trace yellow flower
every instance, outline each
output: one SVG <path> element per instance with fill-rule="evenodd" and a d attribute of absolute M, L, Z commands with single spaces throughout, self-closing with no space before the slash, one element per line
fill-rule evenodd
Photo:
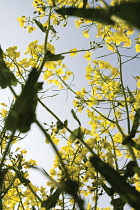
<path fill-rule="evenodd" d="M 70 53 L 70 56 L 72 57 L 78 54 L 79 53 L 75 52 L 72 51 L 77 51 L 77 48 L 72 48 L 74 49 L 69 50 L 69 52 L 72 52 L 74 53 Z"/>
<path fill-rule="evenodd" d="M 84 56 L 84 59 L 85 57 L 87 61 L 90 61 L 91 59 L 92 53 L 91 53 L 88 51 L 87 50 Z"/>
<path fill-rule="evenodd" d="M 6 50 L 9 56 L 10 57 L 15 58 L 15 59 L 20 57 L 20 52 L 16 52 L 17 48 L 17 46 L 12 46 L 14 47 L 10 47 Z"/>
<path fill-rule="evenodd" d="M 86 30 L 88 31 L 84 31 L 82 34 L 84 37 L 89 38 L 89 34 L 87 33 L 90 31 Z"/>
<path fill-rule="evenodd" d="M 36 28 L 32 26 L 27 26 L 28 32 L 29 33 L 31 33 L 36 30 Z"/>
<path fill-rule="evenodd" d="M 44 80 L 46 80 L 53 75 L 52 71 L 48 70 L 46 71 L 45 72 L 43 76 Z"/>
<path fill-rule="evenodd" d="M 73 75 L 73 73 L 74 72 L 68 71 L 65 73 L 69 76 Z"/>
<path fill-rule="evenodd" d="M 53 134 L 51 137 L 51 138 L 54 144 L 58 145 L 58 144 L 60 140 L 61 139 L 56 138 Z"/>
<path fill-rule="evenodd" d="M 73 20 L 75 21 L 75 25 L 77 29 L 80 27 L 83 22 L 84 21 L 78 20 Z"/>
<path fill-rule="evenodd" d="M 84 97 L 86 95 L 86 91 L 84 87 L 80 90 L 82 91 L 77 91 L 76 94 L 77 95 L 81 97 Z"/>
<path fill-rule="evenodd" d="M 64 74 L 64 72 L 62 68 L 57 69 L 55 70 L 58 75 L 60 75 Z"/>
<path fill-rule="evenodd" d="M 56 175 L 56 171 L 52 168 L 51 170 L 50 168 L 50 174 L 52 177 Z"/>
<path fill-rule="evenodd" d="M 0 103 L 0 105 L 7 107 L 8 106 L 4 103 Z"/>
<path fill-rule="evenodd" d="M 54 80 L 53 78 L 52 83 L 55 83 L 53 84 L 57 86 L 62 84 L 61 83 L 61 82 L 55 79 Z"/>
<path fill-rule="evenodd" d="M 5 118 L 7 116 L 8 112 L 6 109 L 2 109 L 0 113 L 3 118 Z"/>
<path fill-rule="evenodd" d="M 20 23 L 20 27 L 24 27 L 24 25 L 26 21 L 26 17 L 24 16 L 20 17 L 16 20 Z"/>
<path fill-rule="evenodd" d="M 135 49 L 136 47 L 136 52 L 140 52 L 140 44 L 136 44 Z"/>

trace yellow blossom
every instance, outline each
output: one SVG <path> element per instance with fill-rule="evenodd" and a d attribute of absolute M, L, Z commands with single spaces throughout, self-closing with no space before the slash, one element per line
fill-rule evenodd
<path fill-rule="evenodd" d="M 77 29 L 80 27 L 83 22 L 84 21 L 78 20 L 73 20 L 75 21 L 75 25 Z"/>
<path fill-rule="evenodd" d="M 45 72 L 43 76 L 44 80 L 46 80 L 53 75 L 52 71 L 48 70 L 46 71 Z"/>
<path fill-rule="evenodd" d="M 68 71 L 65 73 L 69 76 L 73 75 L 73 73 L 74 72 Z"/>
<path fill-rule="evenodd" d="M 24 16 L 20 17 L 16 20 L 20 23 L 20 27 L 24 27 L 24 25 L 26 21 L 26 17 Z"/>
<path fill-rule="evenodd" d="M 89 31 L 87 30 L 88 31 L 84 31 L 82 34 L 84 37 L 89 38 Z"/>
<path fill-rule="evenodd" d="M 61 68 L 55 70 L 58 75 L 60 75 L 64 74 L 64 70 Z"/>
<path fill-rule="evenodd" d="M 70 53 L 71 58 L 72 57 L 78 54 L 77 52 L 73 52 L 73 51 L 77 51 L 77 48 L 74 48 L 68 51 L 73 53 Z"/>
<path fill-rule="evenodd" d="M 4 103 L 0 103 L 0 105 L 7 107 L 8 106 Z"/>
<path fill-rule="evenodd" d="M 56 175 L 56 171 L 52 168 L 51 170 L 50 168 L 50 174 L 52 177 Z"/>
<path fill-rule="evenodd" d="M 8 112 L 6 109 L 2 109 L 0 113 L 3 118 L 5 118 L 7 116 Z"/>
<path fill-rule="evenodd" d="M 91 59 L 92 53 L 91 53 L 88 51 L 87 50 L 84 56 L 84 59 L 85 57 L 87 61 L 90 61 Z"/>
<path fill-rule="evenodd" d="M 36 28 L 32 26 L 27 26 L 28 32 L 29 33 L 31 33 L 36 30 Z"/>

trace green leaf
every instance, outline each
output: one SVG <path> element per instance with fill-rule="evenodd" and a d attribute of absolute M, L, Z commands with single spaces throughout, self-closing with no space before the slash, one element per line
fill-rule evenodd
<path fill-rule="evenodd" d="M 114 16 L 123 20 L 128 24 L 139 29 L 140 29 L 140 1 L 125 1 L 127 2 L 123 2 L 119 4 L 117 4 L 113 7 L 112 5 L 111 10 L 112 11 L 110 11 L 113 17 L 114 14 Z"/>
<path fill-rule="evenodd" d="M 58 120 L 56 124 L 57 129 L 57 133 L 60 129 L 61 130 L 67 126 L 68 122 L 69 121 L 65 120 L 64 123 L 59 120 Z"/>
<path fill-rule="evenodd" d="M 140 6 L 140 1 L 129 1 L 123 2 L 114 6 L 108 6 L 105 8 L 93 8 L 85 9 L 86 1 L 85 2 L 83 6 L 85 7 L 83 8 L 79 8 L 67 7 L 69 8 L 62 7 L 61 9 L 57 9 L 56 12 L 64 16 L 67 15 L 72 16 L 76 16 L 82 18 L 88 19 L 92 21 L 97 22 L 108 25 L 114 25 L 118 20 L 119 19 L 124 21 L 128 24 L 139 29 L 140 29 Z"/>
<path fill-rule="evenodd" d="M 136 162 L 135 161 L 131 161 L 127 164 L 126 169 L 123 177 L 125 180 L 129 177 L 130 177 L 134 176 L 135 172 L 134 171 L 134 167 L 136 166 Z"/>
<path fill-rule="evenodd" d="M 80 139 L 83 140 L 84 134 L 82 130 L 81 131 L 81 127 L 76 128 L 78 129 L 74 129 L 74 130 L 70 136 L 71 137 L 69 137 L 72 142 L 76 140 L 76 139 Z"/>
<path fill-rule="evenodd" d="M 65 57 L 60 54 L 56 54 L 56 55 L 52 53 L 48 50 L 47 49 L 46 57 L 46 61 L 57 61 L 65 59 L 63 58 Z"/>
<path fill-rule="evenodd" d="M 139 108 L 136 112 L 136 114 L 135 114 L 133 123 L 131 131 L 129 135 L 125 137 L 125 138 L 122 143 L 124 145 L 128 144 L 128 143 L 135 148 L 139 150 L 140 148 L 140 146 L 135 143 L 132 138 L 134 138 L 136 134 L 137 130 L 139 126 L 140 116 L 140 110 Z"/>
<path fill-rule="evenodd" d="M 63 7 L 61 9 L 57 9 L 56 12 L 64 16 L 64 15 L 75 16 L 82 18 L 91 20 L 97 22 L 104 24 L 110 24 L 114 25 L 116 23 L 112 20 L 111 19 L 110 12 L 109 8 L 100 8 L 96 9 L 92 8 L 87 9 L 81 8 L 82 9 L 70 7 L 67 8 Z"/>
<path fill-rule="evenodd" d="M 43 207 L 47 210 L 51 210 L 49 209 L 55 207 L 59 198 L 61 191 L 59 189 L 55 189 L 57 190 L 44 201 L 42 202 L 41 207 Z"/>
<path fill-rule="evenodd" d="M 3 52 L 0 46 L 0 84 L 1 88 L 5 88 L 10 85 L 14 85 L 15 87 L 17 84 L 17 80 L 13 73 L 11 71 L 6 65 L 4 60 L 3 59 Z"/>
<path fill-rule="evenodd" d="M 114 210 L 123 210 L 123 208 L 126 203 L 120 198 L 115 198 L 117 199 L 112 199 L 111 204 L 112 206 L 113 204 Z"/>
<path fill-rule="evenodd" d="M 69 194 L 73 196 L 77 195 L 77 192 L 79 187 L 78 182 L 74 181 L 70 179 L 68 179 L 65 181 L 60 182 L 59 186 L 58 186 L 61 191 L 64 191 Z"/>
<path fill-rule="evenodd" d="M 133 123 L 132 128 L 130 134 L 130 135 L 132 138 L 135 137 L 137 130 L 139 126 L 140 116 L 140 107 L 136 112 Z"/>
<path fill-rule="evenodd" d="M 50 30 L 54 33 L 56 34 L 57 33 L 53 26 L 54 25 L 50 25 Z"/>
<path fill-rule="evenodd" d="M 41 31 L 46 33 L 46 28 L 43 26 L 41 22 L 40 22 L 35 19 L 34 20 L 36 24 L 40 29 Z"/>
<path fill-rule="evenodd" d="M 73 117 L 78 123 L 80 127 L 81 125 L 81 123 L 73 109 L 72 108 L 71 112 L 73 116 Z"/>
<path fill-rule="evenodd" d="M 14 168 L 13 169 L 16 173 L 17 176 L 21 183 L 25 186 L 26 186 L 31 182 L 29 180 L 25 178 L 22 171 L 19 171 Z"/>
<path fill-rule="evenodd" d="M 13 131 L 17 129 L 21 132 L 25 133 L 26 132 L 30 130 L 30 128 L 31 124 L 35 121 L 36 117 L 35 110 L 36 110 L 37 100 L 37 93 L 39 88 L 41 88 L 42 84 L 38 83 L 37 84 L 38 77 L 38 73 L 36 68 L 33 68 L 30 73 L 27 81 L 22 91 L 20 96 L 16 99 L 15 103 L 11 109 L 5 123 L 7 129 Z"/>
<path fill-rule="evenodd" d="M 120 174 L 116 171 L 108 164 L 104 162 L 97 156 L 94 156 L 90 158 L 90 161 L 95 169 L 102 174 L 105 179 L 111 184 L 113 190 L 117 192 L 121 197 L 123 200 L 123 201 L 128 203 L 133 207 L 136 209 L 140 209 L 140 203 L 139 201 L 140 197 L 140 193 L 127 183 L 123 177 L 119 175 Z"/>

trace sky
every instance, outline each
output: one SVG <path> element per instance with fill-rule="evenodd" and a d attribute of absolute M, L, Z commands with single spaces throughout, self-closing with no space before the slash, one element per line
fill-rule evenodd
<path fill-rule="evenodd" d="M 23 15 L 28 16 L 32 16 L 34 11 L 32 4 L 32 0 L 6 0 L 1 2 L 0 24 L 1 28 L 0 37 L 0 44 L 3 50 L 11 46 L 18 46 L 18 51 L 25 52 L 27 46 L 31 41 L 38 40 L 41 45 L 44 41 L 44 35 L 39 29 L 32 33 L 31 34 L 27 33 L 27 30 L 20 27 L 18 21 L 17 23 L 17 18 Z M 45 168 L 47 170 L 49 170 L 51 166 L 54 157 L 54 153 L 49 145 L 45 143 L 45 138 L 36 125 L 33 124 L 29 133 L 24 140 L 19 144 L 22 148 L 26 148 L 28 150 L 27 159 L 33 159 L 37 160 L 38 165 Z M 57 28 L 59 37 L 60 37 L 58 41 L 55 41 L 51 44 L 54 44 L 56 49 L 56 53 L 66 52 L 75 47 L 80 50 L 81 49 L 86 49 L 90 47 L 90 41 L 94 41 L 95 37 L 95 32 L 93 28 L 90 33 L 90 38 L 86 39 L 81 35 L 81 30 L 76 30 L 73 23 L 75 18 L 71 18 L 68 27 L 64 28 L 60 27 Z M 53 110 L 57 116 L 63 121 L 66 119 L 68 119 L 71 130 L 78 126 L 71 114 L 72 102 L 74 95 L 65 91 L 61 91 L 59 95 L 53 98 L 48 96 L 44 101 L 48 107 Z M 85 72 L 85 68 L 88 62 L 87 63 L 83 57 L 84 53 L 81 53 L 73 58 L 68 55 L 65 56 L 64 62 L 75 75 L 74 79 L 74 83 L 77 86 L 74 86 L 75 90 L 79 90 L 83 87 L 88 85 L 84 78 Z M 134 70 L 132 73 L 134 76 L 139 75 L 138 61 L 135 61 L 131 66 L 129 62 L 124 64 L 125 83 L 133 87 L 133 83 L 130 71 Z M 38 106 L 37 109 L 37 117 L 39 121 L 43 124 L 43 122 L 48 123 L 48 124 L 55 120 L 52 117 L 44 111 L 42 107 Z M 11 94 L 8 89 L 0 90 L 0 103 L 3 102 L 9 103 L 9 100 L 11 100 Z M 39 171 L 31 171 L 31 174 L 33 182 L 34 183 L 38 182 L 44 184 L 47 180 L 43 179 L 42 175 L 37 172 Z M 106 51 L 103 51 L 103 48 L 93 52 L 93 59 L 95 59 L 101 55 L 106 55 Z M 84 126 L 88 127 L 86 116 L 85 114 L 79 115 L 80 119 Z M 113 56 L 107 56 L 103 58 L 116 66 L 116 60 L 113 60 Z M 44 87 L 48 88 L 47 83 L 44 82 Z M 43 82 L 43 77 L 39 79 Z M 53 91 L 55 95 L 58 91 Z M 126 208 L 129 210 L 129 207 Z"/>

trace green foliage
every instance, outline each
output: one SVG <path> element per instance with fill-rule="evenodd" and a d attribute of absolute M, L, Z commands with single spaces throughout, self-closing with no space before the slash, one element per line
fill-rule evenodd
<path fill-rule="evenodd" d="M 14 75 L 6 65 L 3 59 L 3 52 L 1 48 L 0 49 L 0 84 L 1 88 L 6 88 L 8 86 L 12 85 L 16 86 L 17 84 L 17 80 L 15 76 Z"/>
<path fill-rule="evenodd" d="M 82 8 L 82 9 L 70 7 L 68 8 L 62 8 L 55 11 L 62 15 L 66 15 L 75 16 L 87 19 L 104 24 L 113 25 L 114 25 L 117 19 L 121 19 L 126 22 L 126 23 L 139 29 L 140 29 L 140 22 L 139 24 L 140 15 L 139 10 L 140 12 L 140 2 L 138 1 L 132 1 L 128 2 L 122 2 L 121 4 L 117 4 L 114 6 L 109 7 L 109 6 L 106 5 L 106 8 L 99 8 L 93 9 L 95 8 L 86 9 Z M 130 14 L 132 15 L 127 15 Z"/>
<path fill-rule="evenodd" d="M 42 84 L 41 83 L 37 83 L 38 77 L 39 75 L 36 68 L 33 68 L 30 73 L 27 81 L 20 95 L 16 100 L 13 106 L 10 111 L 8 116 L 6 120 L 6 128 L 9 130 L 14 131 L 17 129 L 21 132 L 25 133 L 26 132 L 30 130 L 30 128 L 31 124 L 35 121 L 36 117 L 36 112 L 35 114 L 37 102 L 37 93 L 42 87 L 41 88 Z"/>

